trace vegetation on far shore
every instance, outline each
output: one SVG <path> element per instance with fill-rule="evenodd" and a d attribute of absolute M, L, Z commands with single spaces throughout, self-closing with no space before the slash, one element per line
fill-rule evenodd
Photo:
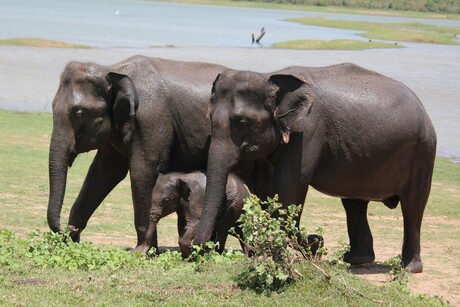
<path fill-rule="evenodd" d="M 295 40 L 272 44 L 274 48 L 283 49 L 315 50 L 358 50 L 380 48 L 402 48 L 402 46 L 398 44 L 391 43 L 377 42 L 371 42 L 355 40 L 345 39 L 338 39 L 329 41 L 319 40 Z"/>
<path fill-rule="evenodd" d="M 460 27 L 443 27 L 418 23 L 384 23 L 357 21 L 338 19 L 331 19 L 319 17 L 288 18 L 287 21 L 300 23 L 306 25 L 334 28 L 349 29 L 363 32 L 361 36 L 368 38 L 368 42 L 356 40 L 335 40 L 331 41 L 313 40 L 299 40 L 277 43 L 273 44 L 275 48 L 297 49 L 318 49 L 341 50 L 357 50 L 375 48 L 394 48 L 401 47 L 400 42 L 425 43 L 460 45 L 457 41 L 460 31 Z M 389 41 L 392 43 L 379 42 L 375 40 L 385 41 Z"/>
<path fill-rule="evenodd" d="M 332 13 L 355 14 L 375 15 L 401 17 L 424 18 L 433 19 L 460 19 L 460 14 L 438 13 L 422 11 L 406 10 L 398 10 L 385 8 L 385 9 L 372 8 L 363 6 L 346 6 L 340 5 L 336 6 L 330 5 L 317 5 L 301 4 L 297 1 L 290 2 L 281 0 L 279 1 L 269 1 L 233 0 L 151 0 L 149 1 L 171 2 L 178 3 L 197 4 L 214 5 L 240 7 L 274 9 L 304 11 Z M 315 2 L 321 3 L 321 0 Z M 397 0 L 398 2 L 402 2 L 402 0 Z M 403 1 L 408 3 L 412 1 Z"/>
<path fill-rule="evenodd" d="M 69 43 L 53 40 L 38 38 L 12 38 L 8 39 L 0 39 L 0 45 L 22 46 L 43 47 L 65 48 L 69 48 L 90 49 L 92 46 L 77 44 Z"/>
<path fill-rule="evenodd" d="M 384 23 L 344 20 L 342 19 L 331 19 L 319 17 L 305 17 L 301 18 L 296 18 L 288 19 L 288 21 L 297 22 L 306 25 L 356 30 L 366 32 L 361 35 L 372 40 L 376 39 L 381 40 L 397 42 L 405 42 L 426 43 L 445 44 L 458 45 L 457 36 L 460 32 L 460 27 L 444 27 L 424 24 L 422 23 Z"/>
<path fill-rule="evenodd" d="M 0 305 L 79 305 L 121 305 L 126 304 L 142 306 L 154 304 L 199 305 L 241 305 L 262 306 L 275 301 L 281 305 L 290 306 L 323 304 L 327 306 L 360 305 L 437 306 L 442 304 L 439 298 L 411 294 L 407 283 L 412 277 L 398 270 L 394 276 L 403 278 L 390 282 L 395 271 L 394 259 L 400 251 L 402 239 L 402 223 L 400 210 L 391 210 L 378 203 L 369 205 L 369 220 L 374 235 L 377 257 L 382 256 L 380 248 L 385 245 L 390 246 L 390 253 L 385 255 L 385 262 L 377 262 L 367 268 L 387 273 L 389 281 L 378 285 L 372 284 L 343 267 L 328 264 L 340 255 L 341 243 L 347 240 L 344 212 L 339 200 L 310 190 L 302 220 L 310 234 L 317 228 L 322 228 L 326 248 L 331 252 L 320 262 L 303 262 L 295 265 L 292 272 L 299 278 L 281 290 L 268 295 L 240 289 L 238 276 L 248 264 L 247 259 L 231 253 L 195 262 L 184 262 L 174 250 L 177 245 L 177 221 L 173 215 L 160 220 L 159 228 L 159 244 L 165 252 L 159 257 L 148 259 L 129 254 L 125 249 L 135 244 L 135 235 L 129 177 L 120 183 L 93 215 L 81 237 L 82 244 L 68 246 L 47 232 L 46 209 L 48 194 L 48 153 L 52 124 L 52 114 L 0 111 L 0 209 Z M 433 267 L 433 261 L 446 269 L 460 257 L 460 234 L 450 229 L 460 218 L 460 166 L 445 159 L 437 159 L 430 201 L 425 212 L 422 256 L 428 263 L 425 274 L 433 281 L 438 279 L 440 267 Z M 61 222 L 65 225 L 71 206 L 77 195 L 95 152 L 79 155 L 69 172 Z M 228 247 L 240 248 L 234 238 L 229 238 Z M 266 267 L 257 269 L 266 273 Z M 443 271 L 442 276 L 450 274 Z"/>
<path fill-rule="evenodd" d="M 460 0 L 413 0 L 409 1 L 401 0 L 328 0 L 245 0 L 251 2 L 274 3 L 300 5 L 321 6 L 319 7 L 327 6 L 351 8 L 359 8 L 385 10 L 410 11 L 437 13 L 460 14 Z M 240 0 L 231 0 L 237 2 Z"/>

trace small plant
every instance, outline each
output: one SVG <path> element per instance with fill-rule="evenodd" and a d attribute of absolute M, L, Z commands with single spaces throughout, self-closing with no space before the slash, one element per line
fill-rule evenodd
<path fill-rule="evenodd" d="M 151 258 L 152 262 L 153 265 L 161 267 L 164 270 L 170 270 L 174 268 L 179 267 L 184 261 L 180 252 L 176 251 L 165 250 L 167 251 L 160 253 L 157 257 Z"/>
<path fill-rule="evenodd" d="M 218 242 L 210 242 L 212 241 L 206 243 L 204 247 L 198 245 L 194 245 L 192 254 L 186 259 L 194 263 L 194 267 L 196 272 L 202 272 L 210 263 L 214 263 L 225 264 L 232 263 L 236 260 L 240 259 L 245 256 L 243 253 L 231 250 L 231 249 L 227 250 L 220 254 L 217 251 L 219 244 Z"/>
<path fill-rule="evenodd" d="M 0 229 L 0 266 L 4 266 L 8 267 L 13 271 L 17 271 L 21 269 L 21 265 L 20 261 L 21 255 L 23 251 L 18 243 L 20 242 L 15 235 L 11 230 L 5 229 Z"/>
<path fill-rule="evenodd" d="M 279 290 L 300 275 L 292 267 L 293 263 L 300 259 L 309 257 L 309 251 L 301 246 L 298 242 L 306 242 L 307 237 L 303 231 L 299 230 L 296 224 L 296 218 L 300 212 L 301 206 L 292 205 L 285 209 L 282 208 L 282 204 L 278 203 L 278 196 L 262 201 L 255 195 L 251 195 L 245 202 L 244 209 L 245 213 L 241 216 L 239 220 L 243 235 L 243 238 L 239 238 L 249 247 L 249 253 L 251 254 L 250 265 L 237 277 L 239 286 L 243 288 L 252 289 L 259 293 L 263 292 L 268 293 Z"/>
<path fill-rule="evenodd" d="M 339 242 L 339 246 L 338 249 L 333 252 L 331 256 L 331 264 L 341 268 L 345 268 L 345 269 L 350 267 L 350 264 L 344 261 L 343 260 L 344 256 L 346 252 L 350 251 L 350 245 L 347 243 L 343 242 Z"/>
<path fill-rule="evenodd" d="M 402 262 L 401 255 L 398 255 L 398 256 L 391 258 L 384 262 L 385 264 L 390 266 L 391 267 L 390 274 L 392 277 L 392 282 L 394 282 L 398 283 L 401 289 L 404 293 L 409 293 L 408 283 L 409 281 L 409 272 L 402 267 L 401 264 Z"/>

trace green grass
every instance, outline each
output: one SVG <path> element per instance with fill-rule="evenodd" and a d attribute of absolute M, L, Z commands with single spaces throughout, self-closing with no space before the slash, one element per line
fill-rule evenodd
<path fill-rule="evenodd" d="M 92 47 L 90 46 L 63 42 L 52 40 L 37 38 L 13 38 L 9 39 L 0 39 L 0 46 L 3 45 L 21 46 L 44 47 L 67 48 L 73 48 L 88 49 Z"/>
<path fill-rule="evenodd" d="M 273 47 L 279 49 L 288 49 L 311 50 L 361 50 L 365 49 L 388 48 L 400 48 L 403 46 L 388 43 L 376 42 L 369 42 L 356 40 L 340 39 L 328 41 L 318 40 L 295 40 L 273 44 Z"/>
<path fill-rule="evenodd" d="M 28 306 L 120 305 L 139 306 L 160 304 L 170 306 L 195 306 L 210 305 L 239 306 L 243 305 L 264 306 L 270 303 L 282 306 L 295 306 L 316 305 L 327 306 L 362 305 L 371 306 L 395 304 L 407 306 L 442 306 L 442 300 L 421 295 L 413 296 L 404 291 L 398 282 L 390 282 L 377 287 L 350 273 L 342 267 L 323 261 L 293 263 L 297 273 L 301 277 L 296 282 L 285 287 L 281 291 L 261 294 L 248 290 L 242 290 L 237 286 L 239 273 L 248 265 L 248 258 L 239 253 L 229 252 L 223 255 L 205 256 L 194 262 L 183 261 L 178 252 L 167 252 L 151 259 L 132 254 L 119 248 L 108 248 L 102 249 L 92 244 L 84 243 L 79 244 L 62 242 L 62 236 L 46 234 L 42 237 L 36 233 L 27 240 L 19 239 L 9 231 L 0 228 L 0 305 L 23 305 L 26 301 Z"/>
<path fill-rule="evenodd" d="M 66 268 L 34 266 L 20 255 L 24 241 L 34 230 L 47 231 L 46 214 L 48 195 L 48 149 L 52 126 L 52 115 L 45 113 L 22 113 L 0 110 L 0 228 L 13 230 L 17 237 L 12 249 L 16 253 L 12 265 L 0 265 L 0 305 L 123 305 L 142 306 L 155 304 L 176 305 L 246 305 L 261 306 L 271 304 L 291 306 L 320 305 L 328 306 L 389 304 L 401 306 L 435 306 L 440 304 L 438 300 L 431 300 L 424 296 L 409 295 L 394 283 L 382 282 L 377 286 L 346 270 L 328 266 L 325 261 L 320 264 L 335 278 L 328 282 L 316 268 L 309 264 L 302 264 L 298 269 L 304 277 L 280 294 L 275 293 L 268 297 L 237 288 L 234 276 L 245 266 L 244 261 L 237 260 L 207 263 L 197 268 L 196 264 L 181 262 L 177 264 L 168 258 L 157 259 L 142 265 L 126 265 L 114 270 L 82 270 L 70 271 Z M 410 277 L 409 285 L 420 277 L 428 279 L 431 286 L 442 284 L 444 289 L 453 295 L 460 295 L 455 285 L 458 260 L 460 256 L 460 233 L 451 229 L 460 222 L 460 166 L 445 159 L 437 158 L 432 193 L 426 210 L 422 233 L 422 255 L 426 271 L 415 278 Z M 129 179 L 125 179 L 95 212 L 81 238 L 81 242 L 92 242 L 100 246 L 113 246 L 122 250 L 136 244 Z M 326 196 L 310 189 L 303 212 L 302 223 L 310 233 L 319 228 L 323 229 L 326 246 L 331 253 L 339 246 L 340 241 L 348 242 L 344 211 L 338 199 Z M 379 203 L 371 203 L 369 210 L 369 222 L 373 231 L 377 262 L 368 266 L 369 271 L 383 272 L 389 280 L 389 269 L 381 262 L 400 254 L 402 238 L 402 219 L 400 209 L 390 210 Z M 79 156 L 69 171 L 67 191 L 63 207 L 62 224 L 66 223 L 70 208 L 80 188 L 94 153 Z M 176 219 L 173 215 L 162 220 L 159 225 L 159 243 L 161 247 L 177 247 Z M 7 246 L 0 241 L 0 264 Z M 237 240 L 231 239 L 228 246 L 238 248 Z"/>
<path fill-rule="evenodd" d="M 72 272 L 60 268 L 44 269 L 32 269 L 27 272 L 13 272 L 7 268 L 0 266 L 0 305 L 9 306 L 27 305 L 32 306 L 151 306 L 155 305 L 170 306 L 265 306 L 270 303 L 279 306 L 316 306 L 320 301 L 322 306 L 378 306 L 380 302 L 388 306 L 391 302 L 406 306 L 441 306 L 440 301 L 419 296 L 413 297 L 402 293 L 394 283 L 380 286 L 377 292 L 375 286 L 363 282 L 360 278 L 339 270 L 332 270 L 335 274 L 333 282 L 327 282 L 312 266 L 306 266 L 298 271 L 307 277 L 289 287 L 282 293 L 274 293 L 269 296 L 257 294 L 251 291 L 244 291 L 235 286 L 234 276 L 242 269 L 242 263 L 234 261 L 230 263 L 210 263 L 198 271 L 191 264 L 183 263 L 178 267 L 166 270 L 151 266 L 130 267 L 108 272 L 92 272 L 80 271 Z"/>
<path fill-rule="evenodd" d="M 455 40 L 456 36 L 460 31 L 460 27 L 441 27 L 419 23 L 380 23 L 330 19 L 318 17 L 305 17 L 299 18 L 287 19 L 290 21 L 308 25 L 335 28 L 350 29 L 360 31 L 365 31 L 362 35 L 366 38 L 396 42 L 434 43 L 439 44 L 459 45 Z"/>

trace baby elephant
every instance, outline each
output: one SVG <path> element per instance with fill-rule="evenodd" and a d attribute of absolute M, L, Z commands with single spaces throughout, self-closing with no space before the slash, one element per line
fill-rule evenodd
<path fill-rule="evenodd" d="M 174 212 L 178 214 L 179 242 L 180 249 L 184 258 L 188 257 L 193 250 L 192 243 L 203 209 L 206 186 L 206 175 L 201 172 L 195 172 L 191 173 L 176 173 L 160 174 L 152 194 L 152 203 L 150 215 L 150 223 L 147 234 L 146 244 L 144 247 L 145 252 L 149 247 L 151 240 L 160 219 Z M 229 229 L 234 226 L 242 211 L 244 201 L 249 195 L 249 190 L 237 176 L 230 174 L 228 178 L 226 189 L 226 201 L 219 214 L 219 218 L 216 222 L 214 231 L 216 235 L 214 240 L 219 243 L 219 247 L 218 252 L 222 252 L 226 241 Z"/>

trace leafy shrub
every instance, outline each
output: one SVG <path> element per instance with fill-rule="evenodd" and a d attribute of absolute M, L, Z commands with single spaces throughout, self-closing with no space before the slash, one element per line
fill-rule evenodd
<path fill-rule="evenodd" d="M 248 246 L 251 256 L 250 263 L 241 274 L 238 275 L 238 285 L 243 288 L 253 289 L 257 292 L 270 292 L 279 290 L 299 276 L 292 266 L 295 261 L 309 256 L 308 250 L 298 244 L 298 242 L 306 242 L 307 237 L 303 231 L 298 229 L 296 222 L 296 217 L 300 214 L 301 206 L 290 205 L 287 209 L 282 209 L 282 205 L 278 201 L 278 196 L 262 201 L 255 195 L 252 195 L 245 201 L 244 208 L 245 213 L 239 219 L 241 229 L 242 229 L 243 238 L 239 238 Z"/>

